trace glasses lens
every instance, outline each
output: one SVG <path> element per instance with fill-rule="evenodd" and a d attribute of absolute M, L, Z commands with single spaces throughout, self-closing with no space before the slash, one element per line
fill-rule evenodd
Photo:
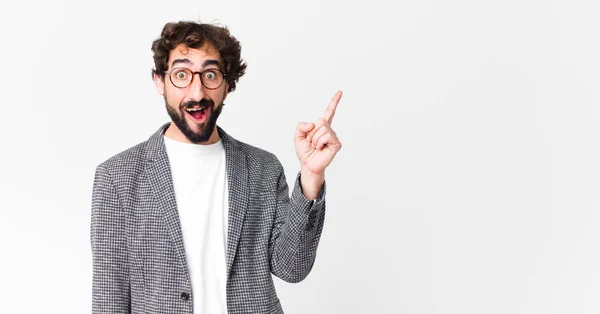
<path fill-rule="evenodd" d="M 202 82 L 207 88 L 211 89 L 215 89 L 219 87 L 220 87 L 223 82 L 223 76 L 222 72 L 217 69 L 208 69 L 203 72 L 201 77 L 202 81 Z"/>
<path fill-rule="evenodd" d="M 176 68 L 171 71 L 170 78 L 173 84 L 178 87 L 186 87 L 191 81 L 193 76 L 192 71 L 186 68 Z"/>

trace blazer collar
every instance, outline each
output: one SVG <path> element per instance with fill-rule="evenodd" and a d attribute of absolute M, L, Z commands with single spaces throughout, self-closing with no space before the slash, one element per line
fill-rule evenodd
<path fill-rule="evenodd" d="M 164 124 L 148 139 L 146 149 L 146 159 L 150 161 L 155 161 L 166 157 L 166 151 L 164 143 L 164 133 L 169 126 L 170 122 Z M 220 127 L 216 126 L 219 135 L 223 143 L 224 147 L 226 151 L 227 158 L 236 154 L 245 154 L 241 149 L 239 142 L 235 139 L 229 135 Z"/>

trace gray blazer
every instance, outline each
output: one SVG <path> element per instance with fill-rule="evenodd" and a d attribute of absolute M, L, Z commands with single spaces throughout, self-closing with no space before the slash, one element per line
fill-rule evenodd
<path fill-rule="evenodd" d="M 93 313 L 192 313 L 194 297 L 190 280 L 168 158 L 164 145 L 163 133 L 170 124 L 166 123 L 146 141 L 116 155 L 99 165 L 96 170 L 93 189 L 91 219 L 91 245 L 93 257 Z M 218 127 L 225 151 L 229 195 L 229 213 L 227 247 L 227 281 L 226 288 L 228 313 L 283 313 L 275 291 L 272 274 L 288 282 L 299 282 L 308 275 L 315 260 L 317 247 L 324 223 L 325 203 L 325 186 L 316 201 L 308 201 L 302 193 L 298 174 L 290 197 L 282 165 L 273 154 L 234 139 Z"/>

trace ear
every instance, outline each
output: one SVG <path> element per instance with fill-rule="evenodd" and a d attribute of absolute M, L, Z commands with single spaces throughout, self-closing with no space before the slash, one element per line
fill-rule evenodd
<path fill-rule="evenodd" d="M 159 94 L 164 96 L 164 88 L 165 86 L 164 81 L 160 76 L 155 73 L 153 74 L 153 78 L 155 85 L 155 86 Z"/>

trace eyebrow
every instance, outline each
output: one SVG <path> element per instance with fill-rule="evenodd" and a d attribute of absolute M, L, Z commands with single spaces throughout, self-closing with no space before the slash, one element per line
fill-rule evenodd
<path fill-rule="evenodd" d="M 181 58 L 183 59 L 176 59 L 172 62 L 171 67 L 173 67 L 177 64 L 182 64 L 193 65 L 193 62 L 186 58 Z M 202 68 L 204 68 L 210 65 L 215 65 L 220 66 L 220 62 L 217 60 L 211 59 L 207 59 L 209 60 L 205 60 L 202 64 Z"/>
<path fill-rule="evenodd" d="M 203 68 L 207 67 L 209 65 L 215 65 L 220 66 L 220 62 L 217 60 L 211 59 L 207 59 L 209 60 L 205 60 L 202 65 Z"/>
<path fill-rule="evenodd" d="M 181 63 L 188 64 L 193 64 L 189 59 L 185 58 L 181 59 L 176 59 L 172 62 L 171 66 L 173 67 L 177 64 Z"/>

